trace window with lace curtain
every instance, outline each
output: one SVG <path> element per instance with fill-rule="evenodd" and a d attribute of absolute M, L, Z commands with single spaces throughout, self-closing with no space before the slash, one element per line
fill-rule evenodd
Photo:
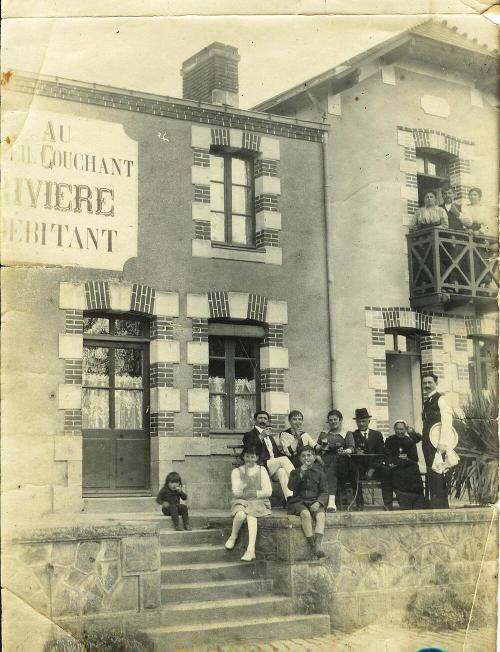
<path fill-rule="evenodd" d="M 260 339 L 255 337 L 215 335 L 209 335 L 209 387 L 210 431 L 221 431 L 230 430 L 242 432 L 251 429 L 253 422 L 253 414 L 260 406 L 259 377 L 259 347 Z"/>

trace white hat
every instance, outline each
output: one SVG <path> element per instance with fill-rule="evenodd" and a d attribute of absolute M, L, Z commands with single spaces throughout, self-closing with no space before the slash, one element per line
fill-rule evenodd
<path fill-rule="evenodd" d="M 458 444 L 458 435 L 455 429 L 452 426 L 448 431 L 447 436 L 441 439 L 441 423 L 439 422 L 432 426 L 429 432 L 429 436 L 431 444 L 436 448 L 439 442 L 443 446 L 444 446 L 448 449 L 455 449 Z"/>

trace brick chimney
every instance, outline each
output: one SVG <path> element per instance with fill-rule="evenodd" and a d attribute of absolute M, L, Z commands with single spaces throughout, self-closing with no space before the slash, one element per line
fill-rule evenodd
<path fill-rule="evenodd" d="M 214 42 L 183 62 L 181 72 L 183 79 L 183 98 L 219 105 L 227 105 L 238 108 L 238 63 L 240 59 L 237 48 L 218 42 Z"/>

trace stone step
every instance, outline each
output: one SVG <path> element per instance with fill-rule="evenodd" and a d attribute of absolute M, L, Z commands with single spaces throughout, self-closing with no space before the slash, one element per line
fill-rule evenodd
<path fill-rule="evenodd" d="M 156 514 L 162 515 L 159 506 L 156 502 L 155 497 L 150 496 L 104 496 L 84 498 L 84 512 L 95 513 L 106 513 L 110 515 L 118 513 L 123 513 L 138 512 Z"/>
<path fill-rule="evenodd" d="M 196 545 L 190 545 L 175 547 L 174 546 L 162 548 L 161 555 L 161 562 L 162 566 L 169 564 L 181 564 L 223 561 L 230 561 L 234 558 L 239 560 L 240 551 L 235 551 L 235 554 L 225 549 L 224 545 L 208 544 L 200 544 Z"/>
<path fill-rule="evenodd" d="M 284 615 L 265 618 L 233 619 L 235 620 L 158 627 L 144 630 L 153 642 L 155 652 L 172 652 L 182 646 L 192 647 L 198 645 L 209 644 L 214 646 L 218 643 L 238 642 L 248 640 L 272 640 L 316 637 L 328 633 L 330 629 L 330 620 L 328 615 Z"/>
<path fill-rule="evenodd" d="M 171 626 L 179 624 L 199 624 L 212 621 L 236 620 L 242 618 L 256 618 L 262 616 L 271 616 L 288 615 L 293 612 L 293 600 L 285 596 L 264 596 L 254 596 L 250 602 L 247 597 L 230 599 L 187 602 L 183 602 L 175 604 L 170 604 L 162 609 L 160 625 L 165 626 Z"/>
<path fill-rule="evenodd" d="M 178 583 L 174 584 L 162 585 L 161 590 L 161 600 L 162 604 L 182 602 L 187 602 L 211 600 L 230 599 L 240 597 L 253 597 L 272 592 L 273 584 L 273 580 L 255 579 L 235 579 L 229 580 L 209 582 Z"/>
<path fill-rule="evenodd" d="M 222 530 L 210 530 L 194 529 L 189 532 L 182 532 L 163 530 L 160 534 L 160 541 L 162 548 L 187 546 L 191 547 L 200 544 L 220 544 L 224 542 L 224 536 Z"/>
<path fill-rule="evenodd" d="M 161 582 L 166 585 L 177 584 L 187 584 L 197 582 L 211 582 L 238 579 L 258 579 L 257 569 L 254 563 L 250 562 L 234 561 L 227 561 L 223 562 L 211 562 L 169 565 L 161 568 Z"/>

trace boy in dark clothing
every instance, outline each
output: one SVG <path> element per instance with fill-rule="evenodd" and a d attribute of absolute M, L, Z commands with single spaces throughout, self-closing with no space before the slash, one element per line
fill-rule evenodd
<path fill-rule="evenodd" d="M 171 516 L 174 526 L 177 531 L 190 530 L 192 529 L 189 523 L 188 510 L 186 505 L 180 503 L 180 500 L 187 500 L 187 496 L 182 487 L 182 481 L 178 472 L 171 472 L 166 477 L 165 482 L 156 499 L 157 503 L 162 505 L 162 514 Z M 179 514 L 183 522 L 183 527 L 180 526 L 179 519 Z"/>
<path fill-rule="evenodd" d="M 288 487 L 294 494 L 288 499 L 287 508 L 288 515 L 300 515 L 302 528 L 312 554 L 318 558 L 323 558 L 325 554 L 321 547 L 325 524 L 325 506 L 328 501 L 328 483 L 323 469 L 319 464 L 315 464 L 315 451 L 309 446 L 305 446 L 299 456 L 301 467 L 290 472 Z M 313 534 L 313 517 L 315 521 L 315 530 Z"/>

